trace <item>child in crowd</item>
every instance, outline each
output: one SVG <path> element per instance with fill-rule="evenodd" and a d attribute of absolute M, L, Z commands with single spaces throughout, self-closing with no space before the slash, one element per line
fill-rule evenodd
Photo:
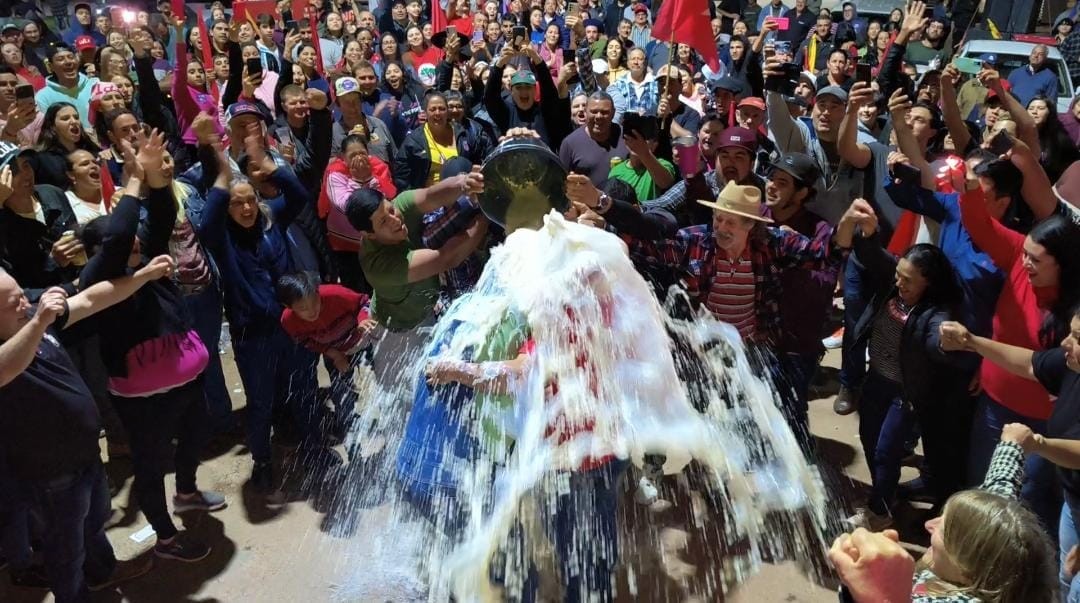
<path fill-rule="evenodd" d="M 331 375 L 331 395 L 338 410 L 332 433 L 342 436 L 347 429 L 358 396 L 351 386 L 353 363 L 369 342 L 365 341 L 376 323 L 369 315 L 369 297 L 341 285 L 321 284 L 317 274 L 308 271 L 283 275 L 277 282 L 278 301 L 286 308 L 282 311 L 281 324 L 285 332 L 298 343 L 313 352 L 324 355 L 329 362 L 328 369 Z"/>

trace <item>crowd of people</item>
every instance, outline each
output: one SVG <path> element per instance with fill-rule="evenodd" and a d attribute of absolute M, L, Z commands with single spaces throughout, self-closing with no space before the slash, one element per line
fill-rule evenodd
<path fill-rule="evenodd" d="M 966 39 L 987 29 L 977 14 L 954 24 L 948 3 L 912 2 L 884 17 L 861 17 L 853 1 L 833 12 L 772 0 L 752 19 L 743 0 L 705 1 L 715 50 L 653 36 L 652 26 L 674 0 L 390 1 L 280 0 L 273 11 L 240 14 L 238 5 L 136 2 L 124 7 L 23 0 L 0 10 L 0 419 L 0 549 L 17 585 L 50 587 L 59 602 L 74 601 L 150 571 L 147 563 L 118 563 L 105 532 L 110 497 L 98 445 L 103 430 L 109 458 L 131 457 L 134 497 L 156 534 L 156 557 L 198 563 L 213 547 L 176 528 L 170 513 L 224 509 L 226 497 L 197 486 L 198 458 L 211 437 L 232 432 L 232 407 L 219 352 L 228 340 L 243 387 L 251 486 L 264 493 L 278 488 L 271 442 L 289 441 L 312 467 L 335 455 L 363 402 L 352 384 L 358 365 L 369 364 L 383 392 L 408 390 L 413 364 L 441 310 L 476 284 L 492 249 L 516 226 L 491 222 L 476 202 L 486 183 L 480 168 L 503 141 L 525 139 L 566 171 L 564 217 L 621 236 L 635 265 L 661 296 L 678 284 L 694 307 L 734 326 L 755 356 L 807 458 L 818 463 L 808 418 L 810 388 L 828 346 L 843 349 L 836 414 L 859 413 L 859 435 L 872 479 L 866 498 L 829 554 L 855 601 L 1040 601 L 1079 596 L 1076 514 L 1080 509 L 1080 95 L 1058 112 L 1067 69 L 1080 82 L 1080 32 L 1076 7 L 1059 16 L 1024 65 L 1006 73 L 1002 56 L 953 57 Z M 523 325 L 507 319 L 481 359 L 428 365 L 426 381 L 510 396 L 508 380 L 531 356 Z M 927 524 L 932 546 L 917 569 L 890 529 L 898 500 L 928 501 L 941 516 Z M 616 481 L 626 464 L 594 458 L 575 473 L 614 522 Z M 901 464 L 921 439 L 924 460 L 918 479 L 900 484 Z M 610 574 L 588 570 L 579 588 L 611 598 Z M 842 327 L 826 329 L 837 297 L 842 299 Z M 330 374 L 329 395 L 318 392 L 318 364 Z M 168 502 L 164 477 L 175 468 L 176 496 Z"/>

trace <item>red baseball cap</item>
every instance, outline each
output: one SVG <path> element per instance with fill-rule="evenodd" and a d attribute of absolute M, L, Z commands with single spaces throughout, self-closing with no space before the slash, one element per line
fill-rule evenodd
<path fill-rule="evenodd" d="M 649 11 L 648 7 L 643 3 L 638 2 L 632 6 L 632 12 L 634 13 L 643 12 L 648 13 Z"/>
<path fill-rule="evenodd" d="M 740 107 L 747 106 L 754 107 L 760 110 L 765 111 L 766 107 L 765 101 L 759 97 L 747 97 L 738 102 L 737 106 Z"/>
<path fill-rule="evenodd" d="M 77 52 L 82 52 L 88 50 L 94 50 L 97 46 L 92 36 L 88 35 L 81 35 L 76 38 L 74 45 Z"/>

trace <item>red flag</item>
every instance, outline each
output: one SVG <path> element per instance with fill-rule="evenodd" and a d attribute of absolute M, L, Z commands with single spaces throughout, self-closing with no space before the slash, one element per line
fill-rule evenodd
<path fill-rule="evenodd" d="M 234 2 L 233 7 L 234 19 L 243 20 L 250 22 L 254 25 L 255 20 L 259 15 L 266 14 L 271 15 L 275 21 L 280 20 L 280 15 L 277 10 L 276 3 L 271 0 L 246 0 Z"/>
<path fill-rule="evenodd" d="M 320 39 L 318 34 L 317 21 L 315 15 L 311 14 L 309 18 L 309 22 L 312 34 L 312 39 L 311 43 L 316 53 L 316 60 L 315 67 L 317 72 L 322 75 L 324 71 L 322 56 Z"/>
<path fill-rule="evenodd" d="M 112 198 L 115 193 L 115 185 L 108 167 L 106 159 L 101 159 L 99 164 L 100 166 L 100 175 L 102 199 L 103 204 L 107 213 L 111 213 L 112 203 Z"/>
<path fill-rule="evenodd" d="M 431 0 L 431 21 L 433 34 L 443 31 L 447 28 L 448 22 L 446 14 L 441 5 L 440 0 Z"/>
<path fill-rule="evenodd" d="M 698 52 L 714 72 L 719 71 L 720 65 L 715 41 L 711 29 L 707 0 L 666 0 L 661 7 L 651 31 L 652 38 L 669 43 L 673 40 L 677 43 L 685 43 Z"/>
<path fill-rule="evenodd" d="M 202 47 L 202 54 L 203 68 L 213 72 L 214 68 L 212 49 L 213 42 L 211 38 L 203 16 L 202 11 L 196 11 L 197 19 L 197 25 L 199 32 L 200 40 Z M 208 90 L 213 91 L 213 86 L 207 85 Z M 218 98 L 215 92 L 215 99 Z"/>

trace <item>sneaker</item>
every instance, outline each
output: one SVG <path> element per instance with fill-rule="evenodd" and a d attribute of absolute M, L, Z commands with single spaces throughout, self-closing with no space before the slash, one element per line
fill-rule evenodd
<path fill-rule="evenodd" d="M 188 537 L 186 532 L 178 532 L 175 536 L 166 541 L 158 540 L 154 548 L 154 553 L 157 557 L 191 563 L 199 561 L 207 557 L 212 550 L 209 546 Z"/>
<path fill-rule="evenodd" d="M 840 327 L 831 335 L 822 340 L 822 345 L 827 349 L 838 349 L 842 347 L 844 331 L 844 327 Z"/>
<path fill-rule="evenodd" d="M 45 573 L 44 567 L 40 566 L 31 566 L 27 568 L 19 570 L 12 568 L 10 574 L 10 578 L 11 582 L 14 587 L 23 589 L 46 590 L 50 590 L 50 585 Z"/>
<path fill-rule="evenodd" d="M 861 391 L 857 388 L 849 388 L 842 385 L 833 403 L 833 409 L 835 413 L 842 416 L 851 414 L 857 410 Z"/>
<path fill-rule="evenodd" d="M 893 520 L 891 516 L 887 515 L 880 515 L 867 508 L 858 508 L 855 514 L 844 519 L 844 523 L 848 529 L 864 528 L 872 532 L 877 532 L 893 526 Z"/>
<path fill-rule="evenodd" d="M 179 495 L 174 496 L 173 502 L 174 506 L 173 513 L 177 514 L 190 511 L 198 511 L 211 512 L 223 509 L 228 505 L 225 497 L 219 493 L 211 491 L 197 491 L 197 496 L 192 498 L 182 497 Z"/>
<path fill-rule="evenodd" d="M 264 493 L 270 493 L 274 491 L 273 468 L 271 462 L 256 462 L 253 468 L 250 481 L 253 487 L 257 492 Z"/>
<path fill-rule="evenodd" d="M 139 577 L 146 574 L 152 569 L 153 565 L 152 559 L 147 557 L 123 561 L 118 561 L 111 575 L 104 582 L 98 583 L 88 583 L 88 589 L 92 592 L 96 592 L 110 588 L 122 583 Z"/>

